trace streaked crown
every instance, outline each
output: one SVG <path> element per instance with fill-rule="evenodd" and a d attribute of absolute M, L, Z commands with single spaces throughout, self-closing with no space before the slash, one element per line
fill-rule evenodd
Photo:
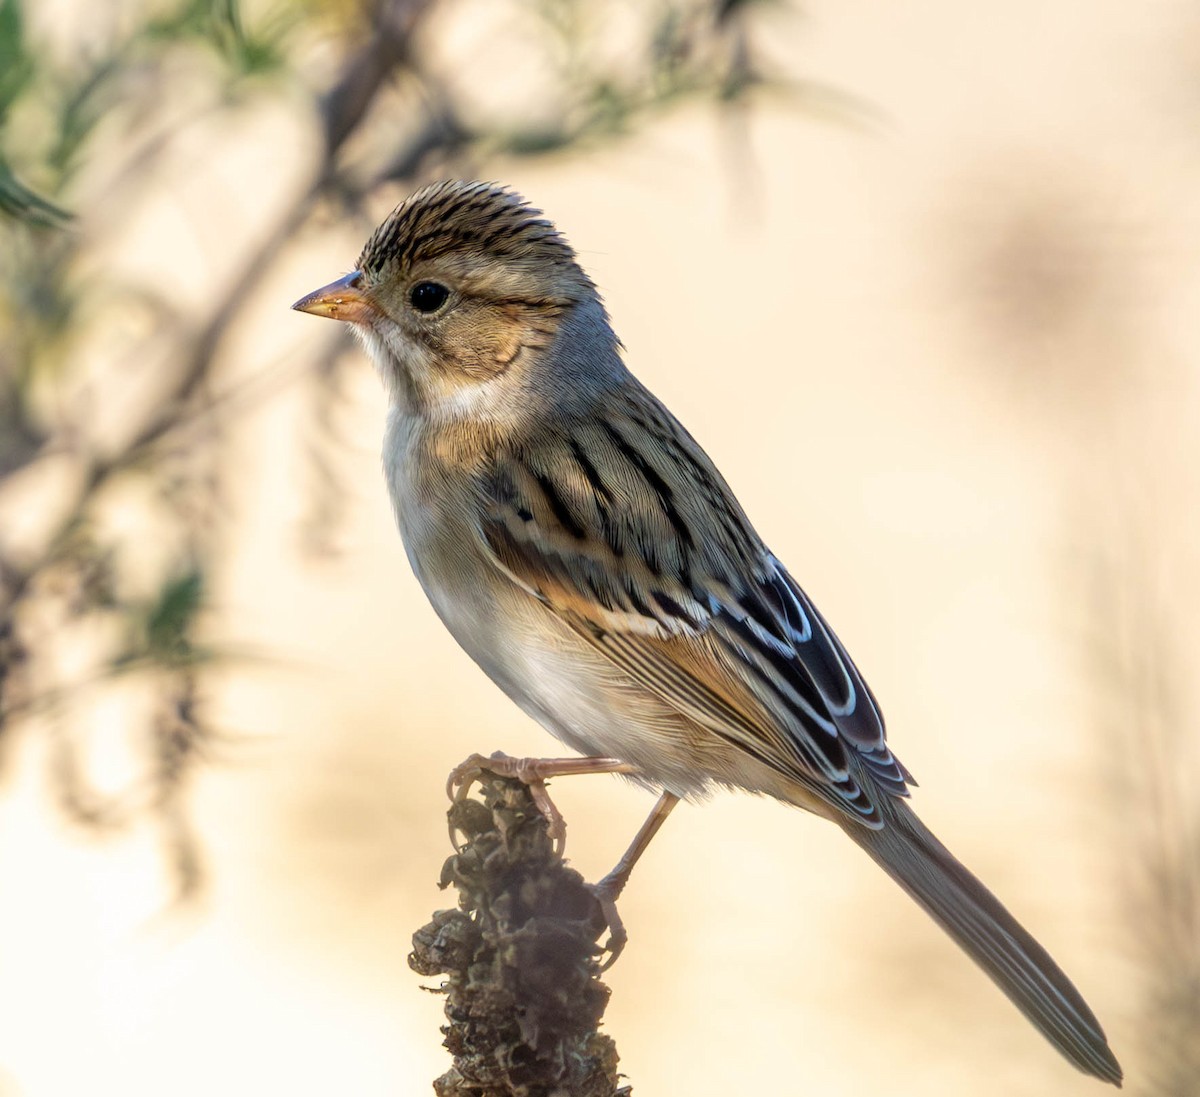
<path fill-rule="evenodd" d="M 568 268 L 572 275 L 582 276 L 574 251 L 541 210 L 531 207 L 521 196 L 500 185 L 484 182 L 444 181 L 429 186 L 408 197 L 372 234 L 360 256 L 356 267 L 371 278 L 463 253 L 528 269 Z"/>

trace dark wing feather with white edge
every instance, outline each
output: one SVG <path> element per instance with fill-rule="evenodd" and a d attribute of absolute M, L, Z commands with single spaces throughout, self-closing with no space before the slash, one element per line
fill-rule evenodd
<path fill-rule="evenodd" d="M 687 717 L 808 788 L 837 811 L 868 826 L 880 826 L 879 795 L 905 796 L 910 776 L 888 748 L 879 707 L 843 647 L 799 586 L 762 544 L 715 467 L 669 414 L 652 400 L 626 399 L 611 417 L 580 421 L 558 438 L 545 436 L 498 459 L 487 476 L 480 531 L 498 567 L 559 615 L 624 672 Z"/>

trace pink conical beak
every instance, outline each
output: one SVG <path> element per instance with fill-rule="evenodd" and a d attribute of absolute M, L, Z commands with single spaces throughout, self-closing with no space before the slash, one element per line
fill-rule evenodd
<path fill-rule="evenodd" d="M 366 323 L 378 314 L 378 309 L 361 288 L 364 278 L 360 271 L 353 272 L 311 293 L 297 301 L 291 308 L 295 310 L 352 323 Z"/>

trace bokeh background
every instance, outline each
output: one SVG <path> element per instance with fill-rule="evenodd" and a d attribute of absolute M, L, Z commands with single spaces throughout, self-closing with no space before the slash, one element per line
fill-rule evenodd
<path fill-rule="evenodd" d="M 921 782 L 918 810 L 1053 951 L 1103 1019 L 1135 1095 L 1200 1093 L 1200 771 L 1196 672 L 1200 527 L 1200 17 L 1191 3 L 1069 0 L 958 3 L 510 0 L 0 2 L 0 1095 L 421 1094 L 448 1063 L 438 1033 L 441 1004 L 405 966 L 410 934 L 440 904 L 445 771 L 473 750 L 552 754 L 552 741 L 504 699 L 447 637 L 408 571 L 378 469 L 384 398 L 368 364 L 337 327 L 287 311 L 292 300 L 349 269 L 368 230 L 415 185 L 450 174 L 505 180 L 555 218 L 604 292 L 632 366 L 707 446 L 769 542 L 831 618 L 883 702 L 896 749 Z M 633 940 L 613 973 L 608 1025 L 636 1094 L 1094 1094 L 899 891 L 831 827 L 774 804 L 726 795 L 675 814 L 635 875 L 621 908 Z M 607 871 L 651 805 L 646 793 L 602 777 L 555 782 L 575 864 L 592 879 Z"/>

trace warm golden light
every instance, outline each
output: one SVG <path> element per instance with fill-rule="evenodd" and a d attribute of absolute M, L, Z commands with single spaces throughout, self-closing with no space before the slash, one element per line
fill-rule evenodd
<path fill-rule="evenodd" d="M 1181 6 L 1019 1 L 765 5 L 755 26 L 779 86 L 745 100 L 666 103 L 633 119 L 601 110 L 603 125 L 571 153 L 541 155 L 552 105 L 532 93 L 520 142 L 468 145 L 460 161 L 415 158 L 421 178 L 462 170 L 511 183 L 563 230 L 603 294 L 631 368 L 669 405 L 719 464 L 759 531 L 823 609 L 879 697 L 892 743 L 919 782 L 915 807 L 938 834 L 1044 942 L 1095 1007 L 1133 1086 L 1153 1045 L 1138 988 L 1154 913 L 1139 907 L 1152 815 L 1122 805 L 1165 802 L 1145 793 L 1161 775 L 1195 772 L 1200 195 L 1195 52 L 1200 27 Z M 450 900 L 436 885 L 447 854 L 446 771 L 474 751 L 556 755 L 559 748 L 456 648 L 414 582 L 392 516 L 378 459 L 387 402 L 365 356 L 338 328 L 294 315 L 288 305 L 307 287 L 349 269 L 372 226 L 402 197 L 391 144 L 347 143 L 345 191 L 320 191 L 313 167 L 357 102 L 341 99 L 327 118 L 305 98 L 360 41 L 319 4 L 287 9 L 304 22 L 303 67 L 268 95 L 243 77 L 218 111 L 205 83 L 209 52 L 178 66 L 154 126 L 141 134 L 170 153 L 140 175 L 119 121 L 99 121 L 90 158 L 66 192 L 88 245 L 58 276 L 72 290 L 102 285 L 39 384 L 38 420 L 53 427 L 70 412 L 78 431 L 0 487 L 0 551 L 26 561 L 47 541 L 85 479 L 67 463 L 77 455 L 109 455 L 165 407 L 163 376 L 186 367 L 165 353 L 199 318 L 246 305 L 215 342 L 219 367 L 185 395 L 192 413 L 154 443 L 168 474 L 151 489 L 138 463 L 62 542 L 85 536 L 118 546 L 117 577 L 145 634 L 164 556 L 206 550 L 197 711 L 220 734 L 205 743 L 181 799 L 207 882 L 191 905 L 175 906 L 169 829 L 63 820 L 62 773 L 69 739 L 96 785 L 95 801 L 128 789 L 148 809 L 142 728 L 170 730 L 132 658 L 63 707 L 33 712 L 0 743 L 0 1095 L 422 1094 L 446 1066 L 438 1000 L 405 963 L 412 932 Z M 774 803 L 723 795 L 672 814 L 622 898 L 631 939 L 611 978 L 606 1027 L 638 1096 L 1061 1097 L 1107 1092 L 1062 1062 L 913 904 L 831 826 Z M 428 79 L 468 84 L 466 116 L 434 119 L 460 142 L 572 58 L 510 65 L 538 5 L 436 4 L 419 39 L 422 71 L 379 92 L 380 111 Z M 570 827 L 569 860 L 592 880 L 609 869 L 654 801 L 617 778 L 566 778 L 553 783 Z M 87 655 L 134 642 L 110 622 L 82 630 L 28 621 L 62 666 L 88 668 Z M 290 307 L 352 321 L 369 307 L 350 273 Z M 0 366 L 42 291 L 0 302 Z M 57 3 L 67 16 L 29 11 L 31 30 L 58 42 L 76 9 L 102 24 L 101 6 Z M 34 444 L 9 426 L 0 392 L 0 459 Z M 388 141 L 421 137 L 417 120 L 398 110 Z M 260 278 L 246 264 L 261 247 L 278 258 Z M 161 521 L 148 525 L 132 502 L 153 495 Z M 360 215 L 343 199 L 357 185 L 371 195 Z M 11 121 L 36 136 L 36 105 Z M 178 484 L 212 485 L 201 504 Z"/>

